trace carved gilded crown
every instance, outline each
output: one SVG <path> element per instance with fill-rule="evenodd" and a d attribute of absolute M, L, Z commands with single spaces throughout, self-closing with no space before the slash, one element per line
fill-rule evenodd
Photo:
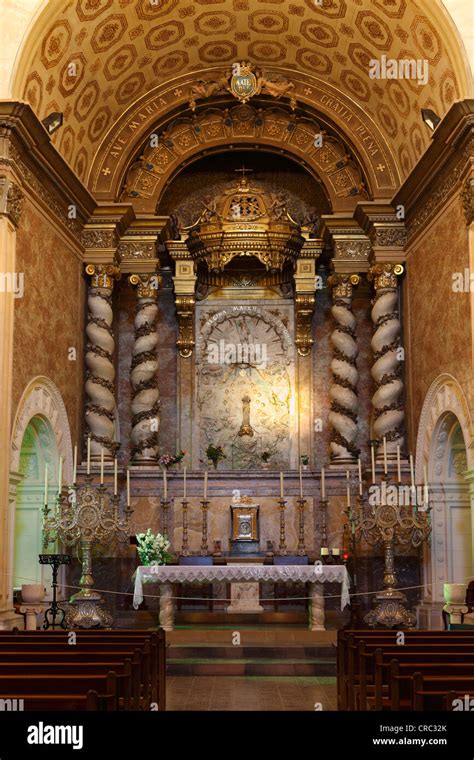
<path fill-rule="evenodd" d="M 255 257 L 264 264 L 267 270 L 276 271 L 282 270 L 285 263 L 296 259 L 304 243 L 299 227 L 289 215 L 286 208 L 284 195 L 278 194 L 271 194 L 248 179 L 245 169 L 241 169 L 242 175 L 238 183 L 234 184 L 217 198 L 205 197 L 203 203 L 203 209 L 197 220 L 187 228 L 189 233 L 187 244 L 190 253 L 195 261 L 206 263 L 210 271 L 222 271 L 229 262 L 236 257 Z"/>

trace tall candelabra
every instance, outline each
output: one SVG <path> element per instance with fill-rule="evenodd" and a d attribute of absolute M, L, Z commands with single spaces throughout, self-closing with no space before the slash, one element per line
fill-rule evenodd
<path fill-rule="evenodd" d="M 181 555 L 186 557 L 190 554 L 189 550 L 188 539 L 188 502 L 185 498 L 181 501 L 183 512 L 183 523 L 182 544 Z"/>
<path fill-rule="evenodd" d="M 79 582 L 80 591 L 71 597 L 65 619 L 66 628 L 75 628 L 111 627 L 112 617 L 103 605 L 103 597 L 93 589 L 94 581 L 92 574 L 92 550 L 94 545 L 110 545 L 117 540 L 124 543 L 129 541 L 131 509 L 128 505 L 123 516 L 119 514 L 119 496 L 111 496 L 104 485 L 92 485 L 92 478 L 89 474 L 85 479 L 85 483 L 67 490 L 62 489 L 57 498 L 54 511 L 45 504 L 43 512 L 43 523 L 44 549 L 52 540 L 58 540 L 64 545 L 70 547 L 80 545 L 82 553 L 82 574 Z"/>
<path fill-rule="evenodd" d="M 382 496 L 388 491 L 382 486 L 378 486 L 383 502 L 370 506 L 365 497 L 358 496 L 355 507 L 348 507 L 347 514 L 352 533 L 357 542 L 363 541 L 372 546 L 382 546 L 384 554 L 383 590 L 375 595 L 375 608 L 364 617 L 371 628 L 378 624 L 387 627 L 399 626 L 414 627 L 416 620 L 415 614 L 405 608 L 406 596 L 396 588 L 398 584 L 395 563 L 395 546 L 416 548 L 429 539 L 431 534 L 430 509 L 428 503 L 424 504 L 422 509 L 411 503 L 406 503 L 405 495 L 408 488 L 398 483 L 397 496 L 391 495 L 390 502 Z"/>
<path fill-rule="evenodd" d="M 299 498 L 297 504 L 298 502 L 299 530 L 299 534 L 297 552 L 297 556 L 305 556 L 306 554 L 305 542 L 304 533 L 304 525 L 305 521 L 304 516 L 304 512 L 306 500 L 302 498 Z"/>

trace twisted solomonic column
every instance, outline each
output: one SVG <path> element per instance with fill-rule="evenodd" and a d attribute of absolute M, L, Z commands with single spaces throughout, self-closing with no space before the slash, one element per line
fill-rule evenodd
<path fill-rule="evenodd" d="M 116 407 L 114 382 L 115 378 L 114 357 L 115 342 L 112 327 L 113 316 L 112 305 L 112 295 L 114 280 L 120 278 L 119 270 L 112 264 L 103 265 L 87 264 L 86 273 L 92 277 L 88 294 L 88 320 L 86 328 L 87 341 L 85 358 L 86 368 L 86 377 L 85 390 L 87 398 L 85 415 L 91 441 L 91 453 L 93 457 L 98 458 L 103 445 L 108 458 L 113 457 L 118 446 L 115 440 L 115 411 Z"/>
<path fill-rule="evenodd" d="M 157 374 L 158 370 L 157 353 L 158 336 L 157 329 L 158 306 L 157 301 L 157 275 L 132 274 L 129 278 L 130 283 L 137 286 L 137 300 L 135 320 L 135 340 L 132 353 L 131 378 L 133 392 L 132 405 L 132 431 L 131 435 L 132 447 L 131 455 L 134 462 L 156 461 L 159 452 L 158 447 L 159 412 L 160 407 Z"/>
<path fill-rule="evenodd" d="M 374 362 L 371 373 L 376 385 L 376 390 L 372 399 L 374 414 L 373 428 L 376 439 L 380 442 L 386 437 L 388 453 L 395 454 L 398 444 L 402 449 L 404 440 L 404 418 L 402 368 L 401 329 L 398 306 L 398 290 L 397 277 L 403 273 L 403 265 L 386 263 L 373 265 L 369 271 L 368 278 L 374 282 L 375 298 L 371 314 L 374 327 L 374 332 L 371 343 L 374 357 Z"/>
<path fill-rule="evenodd" d="M 359 451 L 355 444 L 357 433 L 358 400 L 356 390 L 358 375 L 356 360 L 358 353 L 355 330 L 356 322 L 352 309 L 352 288 L 359 283 L 359 275 L 332 274 L 328 281 L 333 290 L 332 315 L 336 324 L 330 338 L 333 349 L 333 358 L 331 362 L 332 384 L 330 389 L 331 407 L 329 418 L 332 429 L 330 446 L 331 458 L 335 461 L 345 462 L 353 461 L 357 458 Z"/>

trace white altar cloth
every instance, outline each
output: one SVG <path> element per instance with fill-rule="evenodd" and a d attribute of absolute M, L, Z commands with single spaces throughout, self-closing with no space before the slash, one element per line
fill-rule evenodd
<path fill-rule="evenodd" d="M 141 566 L 137 568 L 134 589 L 133 605 L 136 610 L 143 601 L 143 583 L 157 583 L 161 584 L 160 605 L 160 623 L 165 630 L 173 630 L 173 615 L 172 583 L 251 582 L 310 582 L 311 607 L 310 612 L 310 625 L 313 630 L 324 629 L 324 600 L 322 584 L 329 582 L 341 582 L 341 611 L 349 604 L 350 578 L 345 565 L 282 565 L 236 564 L 234 565 L 177 565 Z"/>

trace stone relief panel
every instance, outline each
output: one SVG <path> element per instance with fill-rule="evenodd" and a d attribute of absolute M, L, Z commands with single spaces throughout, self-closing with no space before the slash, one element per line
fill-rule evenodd
<path fill-rule="evenodd" d="M 196 340 L 194 440 L 200 442 L 196 449 L 194 466 L 199 468 L 199 460 L 207 461 L 205 450 L 210 443 L 222 446 L 227 459 L 221 465 L 222 469 L 245 470 L 261 470 L 261 452 L 269 451 L 272 469 L 285 469 L 296 466 L 296 406 L 294 328 L 292 305 L 279 301 L 264 303 L 227 301 L 203 303 L 196 306 Z"/>

